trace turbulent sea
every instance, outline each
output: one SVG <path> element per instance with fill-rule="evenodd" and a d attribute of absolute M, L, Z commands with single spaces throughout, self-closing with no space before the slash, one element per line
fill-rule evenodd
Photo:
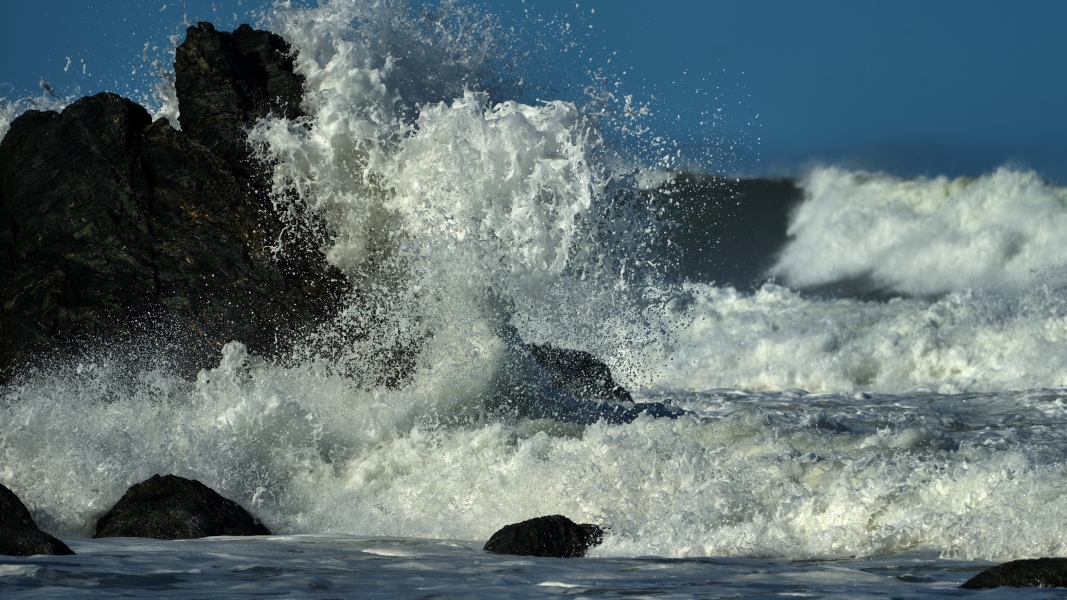
<path fill-rule="evenodd" d="M 77 557 L 0 557 L 0 592 L 30 597 L 290 595 L 300 597 L 916 597 L 969 595 L 955 587 L 993 562 L 1067 554 L 1067 192 L 1024 170 L 1003 169 L 972 179 L 910 179 L 824 167 L 756 198 L 724 180 L 642 164 L 629 98 L 612 103 L 531 100 L 502 75 L 492 18 L 452 3 L 430 18 L 377 2 L 332 0 L 312 9 L 278 4 L 260 23 L 293 43 L 309 116 L 297 122 L 265 118 L 249 134 L 259 156 L 275 164 L 275 206 L 293 226 L 279 247 L 311 240 L 301 220 L 313 213 L 331 232 L 326 257 L 372 297 L 383 332 L 326 353 L 366 316 L 354 310 L 334 316 L 282 361 L 249 356 L 238 339 L 224 347 L 217 366 L 188 381 L 169 371 L 165 355 L 146 364 L 138 348 L 106 348 L 29 369 L 0 390 L 0 481 L 21 496 L 41 528 L 64 539 Z M 516 364 L 505 330 L 529 342 L 586 350 L 603 359 L 639 402 L 670 400 L 690 413 L 678 419 L 642 417 L 630 424 L 586 424 L 493 416 L 484 403 L 539 375 L 529 364 Z M 276 534 L 267 538 L 215 538 L 175 542 L 92 538 L 96 521 L 132 485 L 158 472 L 196 478 L 251 510 Z M 608 529 L 603 543 L 582 560 L 527 558 L 483 553 L 482 544 L 503 525 L 551 513 Z M 398 341 L 421 343 L 413 375 L 400 388 L 379 386 L 373 358 Z M 156 110 L 177 125 L 180 115 L 164 80 Z M 27 103 L 0 109 L 0 134 Z"/>

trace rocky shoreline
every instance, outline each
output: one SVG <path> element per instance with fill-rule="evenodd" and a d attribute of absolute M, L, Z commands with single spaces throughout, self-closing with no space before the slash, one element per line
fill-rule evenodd
<path fill-rule="evenodd" d="M 0 261 L 0 383 L 43 359 L 78 355 L 96 348 L 124 348 L 128 356 L 143 356 L 146 363 L 163 357 L 171 371 L 188 378 L 217 365 L 221 348 L 230 341 L 240 341 L 250 354 L 271 359 L 290 355 L 294 345 L 347 308 L 364 306 L 361 290 L 326 260 L 323 251 L 328 235 L 310 214 L 295 239 L 281 232 L 291 225 L 273 206 L 270 193 L 271 166 L 255 159 L 247 138 L 248 127 L 269 114 L 294 119 L 301 116 L 302 76 L 295 74 L 290 46 L 280 36 L 243 25 L 232 33 L 216 31 L 210 23 L 199 23 L 176 50 L 175 69 L 181 131 L 162 118 L 152 121 L 145 108 L 109 92 L 77 100 L 61 113 L 28 111 L 14 120 L 0 145 L 0 243 L 8 259 Z M 554 404 L 534 414 L 557 415 L 574 412 L 579 420 L 631 421 L 645 409 L 658 415 L 677 416 L 679 410 L 598 405 L 599 401 L 631 403 L 630 393 L 614 382 L 606 365 L 588 353 L 526 344 L 512 332 L 506 336 L 519 363 L 533 357 L 558 392 L 539 393 Z M 402 386 L 413 369 L 418 347 L 398 342 L 374 357 L 375 385 Z M 376 310 L 368 305 L 362 322 L 374 328 Z M 366 330 L 352 335 L 378 335 Z"/>
<path fill-rule="evenodd" d="M 0 384 L 40 361 L 87 352 L 100 347 L 147 347 L 147 357 L 166 356 L 169 368 L 187 378 L 217 364 L 220 348 L 237 339 L 253 354 L 270 358 L 285 354 L 300 336 L 329 321 L 344 306 L 359 302 L 359 292 L 321 253 L 325 235 L 311 220 L 300 244 L 287 243 L 281 233 L 287 225 L 271 206 L 271 166 L 254 159 L 246 132 L 256 121 L 270 114 L 292 120 L 302 116 L 303 77 L 294 73 L 292 49 L 282 37 L 244 25 L 230 34 L 203 22 L 187 29 L 187 39 L 176 49 L 175 68 L 181 130 L 162 117 L 154 121 L 142 106 L 108 92 L 80 99 L 60 112 L 30 110 L 15 119 L 0 145 L 0 244 L 7 252 L 0 264 Z M 97 524 L 96 537 L 137 537 L 186 539 L 217 535 L 269 535 L 271 531 L 241 507 L 194 480 L 160 474 L 133 486 Z M 628 422 L 643 413 L 674 417 L 682 413 L 672 407 L 633 405 L 628 391 L 614 381 L 607 366 L 589 353 L 524 343 L 509 331 L 517 363 L 536 362 L 550 389 L 531 394 L 545 405 L 523 407 L 515 414 L 566 420 Z M 16 495 L 0 485 L 4 521 L 0 521 L 0 555 L 72 554 L 62 542 L 40 530 Z M 602 535 L 574 535 L 573 527 L 556 527 L 565 539 L 553 541 L 541 522 L 539 538 L 566 556 L 579 556 Z M 402 385 L 411 364 L 400 352 L 380 357 L 388 372 L 374 384 Z M 505 544 L 501 552 L 517 551 Z"/>
<path fill-rule="evenodd" d="M 136 537 L 166 540 L 196 539 L 212 536 L 246 536 L 271 535 L 271 531 L 244 508 L 197 481 L 171 475 L 161 476 L 157 474 L 145 481 L 131 486 L 119 501 L 97 523 L 94 538 L 115 537 Z M 507 525 L 495 532 L 482 548 L 486 552 L 548 558 L 579 558 L 604 541 L 605 529 L 593 524 L 578 524 L 561 515 L 549 515 Z M 11 490 L 0 484 L 0 556 L 74 555 L 73 551 L 63 542 L 39 529 L 24 504 Z M 1002 587 L 1067 587 L 1067 557 L 1012 561 L 986 569 L 958 587 L 962 589 L 986 589 Z"/>
<path fill-rule="evenodd" d="M 94 538 L 133 537 L 167 540 L 196 539 L 213 536 L 248 536 L 271 535 L 271 531 L 240 505 L 224 497 L 198 481 L 171 475 L 157 475 L 131 486 L 119 501 L 97 521 Z M 583 557 L 590 548 L 602 543 L 604 532 L 599 526 L 588 524 L 579 525 L 560 515 L 552 515 L 505 526 L 494 534 L 484 547 L 485 551 L 507 554 L 565 558 Z M 65 543 L 39 529 L 23 502 L 7 487 L 0 483 L 0 555 L 16 556 L 65 555 L 75 554 Z"/>
<path fill-rule="evenodd" d="M 282 37 L 244 25 L 230 34 L 203 22 L 190 29 L 175 58 L 176 88 L 180 108 L 181 130 L 127 99 L 108 93 L 81 99 L 60 112 L 29 111 L 17 118 L 0 144 L 0 244 L 7 252 L 0 264 L 0 384 L 43 358 L 74 354 L 102 346 L 148 345 L 152 356 L 166 355 L 174 371 L 189 377 L 217 363 L 219 351 L 228 341 L 240 340 L 251 353 L 269 358 L 285 355 L 300 336 L 329 320 L 341 307 L 359 302 L 360 291 L 323 257 L 319 243 L 281 245 L 286 224 L 273 209 L 269 194 L 271 167 L 252 158 L 245 131 L 266 115 L 300 118 L 303 79 L 294 72 L 292 50 Z M 133 486 L 97 524 L 96 537 L 187 539 L 219 535 L 269 535 L 271 531 L 245 509 L 197 481 L 170 475 L 157 475 Z M 667 405 L 631 406 L 630 393 L 614 381 L 606 364 L 586 352 L 527 344 L 515 338 L 514 352 L 539 364 L 554 394 L 528 414 L 581 422 L 627 423 L 642 414 L 674 418 L 684 413 Z M 603 540 L 603 529 L 552 514 L 502 528 L 485 544 L 486 551 L 536 556 L 580 557 Z M 74 554 L 65 543 L 40 530 L 18 496 L 0 484 L 0 554 L 20 556 Z M 1012 562 L 990 569 L 964 584 L 964 588 L 1067 585 L 1067 558 Z M 378 383 L 401 386 L 413 365 L 409 350 L 380 358 L 389 368 Z M 750 191 L 793 200 L 797 192 L 792 183 L 780 180 Z M 325 241 L 312 219 L 305 241 Z M 787 204 L 775 199 L 774 211 Z M 739 273 L 755 268 L 745 262 Z"/>
<path fill-rule="evenodd" d="M 158 339 L 161 326 L 166 332 L 167 353 L 181 373 L 190 376 L 217 361 L 219 349 L 230 340 L 239 339 L 254 353 L 270 357 L 284 351 L 289 340 L 334 312 L 352 288 L 341 273 L 328 265 L 320 251 L 291 248 L 280 254 L 270 248 L 283 225 L 273 211 L 265 188 L 270 169 L 251 159 L 244 129 L 271 111 L 297 117 L 302 79 L 293 74 L 288 45 L 278 36 L 244 26 L 232 34 L 217 31 L 208 23 L 189 28 L 187 40 L 177 50 L 175 68 L 182 127 L 179 132 L 164 119 L 153 121 L 143 107 L 108 92 L 76 101 L 61 113 L 29 111 L 14 120 L 0 147 L 0 239 L 8 258 L 0 263 L 0 371 L 8 375 L 41 354 L 78 352 L 91 344 L 109 345 Z"/>

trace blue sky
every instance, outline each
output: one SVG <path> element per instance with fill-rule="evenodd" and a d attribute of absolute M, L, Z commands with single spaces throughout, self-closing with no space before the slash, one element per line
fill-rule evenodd
<path fill-rule="evenodd" d="M 713 147 L 712 169 L 758 173 L 788 173 L 814 160 L 912 174 L 977 174 L 1006 163 L 1033 167 L 1048 177 L 1067 184 L 1067 34 L 1067 2 L 1025 0 L 1009 3 L 987 1 L 746 0 L 728 1 L 662 0 L 656 3 L 635 0 L 499 0 L 481 5 L 551 46 L 564 39 L 555 33 L 561 24 L 572 23 L 567 38 L 582 43 L 582 59 L 550 50 L 542 55 L 562 66 L 557 70 L 581 85 L 586 67 L 599 69 L 625 93 L 651 104 L 653 131 L 678 140 L 694 157 Z M 38 82 L 42 76 L 61 94 L 92 93 L 106 89 L 133 96 L 144 93 L 151 75 L 142 58 L 160 56 L 168 35 L 181 32 L 183 15 L 231 28 L 265 5 L 257 0 L 99 0 L 92 2 L 42 0 L 7 7 L 0 31 L 0 96 L 15 97 L 39 93 Z M 537 23 L 538 14 L 555 24 Z"/>

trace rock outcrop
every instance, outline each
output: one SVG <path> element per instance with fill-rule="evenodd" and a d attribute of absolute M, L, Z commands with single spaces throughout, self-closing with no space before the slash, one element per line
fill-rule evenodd
<path fill-rule="evenodd" d="M 1041 558 L 1012 561 L 992 567 L 976 575 L 959 587 L 966 589 L 985 589 L 1005 586 L 1016 587 L 1067 587 L 1067 558 Z"/>
<path fill-rule="evenodd" d="M 38 529 L 28 510 L 16 494 L 6 487 L 0 484 L 0 531 L 5 531 L 27 529 Z"/>
<path fill-rule="evenodd" d="M 249 161 L 245 130 L 257 120 L 271 114 L 291 120 L 303 115 L 301 108 L 304 77 L 294 73 L 292 49 L 283 38 L 270 32 L 255 30 L 245 23 L 232 33 L 216 31 L 212 24 L 201 22 L 195 27 L 188 27 L 186 41 L 175 50 L 175 86 L 179 103 L 182 132 L 224 160 L 232 172 L 246 176 L 260 174 L 261 165 Z"/>
<path fill-rule="evenodd" d="M 19 498 L 5 486 L 0 485 L 0 555 L 21 556 L 46 555 L 74 555 L 73 551 L 64 543 L 51 535 L 39 530 L 28 510 Z"/>
<path fill-rule="evenodd" d="M 508 525 L 493 534 L 483 549 L 492 552 L 508 554 L 544 557 L 573 558 L 585 556 L 589 548 L 602 543 L 604 531 L 594 524 L 577 524 L 563 515 L 551 515 L 532 519 L 515 524 Z"/>
<path fill-rule="evenodd" d="M 66 556 L 75 554 L 64 542 L 38 529 L 25 529 L 21 530 L 0 531 L 0 555 L 19 556 L 52 555 Z"/>
<path fill-rule="evenodd" d="M 256 535 L 270 535 L 270 531 L 238 504 L 222 496 L 200 482 L 172 475 L 156 475 L 146 481 L 133 485 L 107 514 L 99 519 L 94 538 L 113 537 L 140 537 L 160 539 L 189 539 L 223 535 L 235 536 Z"/>
<path fill-rule="evenodd" d="M 615 401 L 632 401 L 630 393 L 615 382 L 607 365 L 588 352 L 557 348 L 550 345 L 529 344 L 524 346 L 539 364 L 549 373 L 554 386 L 578 398 Z"/>
<path fill-rule="evenodd" d="M 328 266 L 317 248 L 275 254 L 271 249 L 282 227 L 264 188 L 270 169 L 251 160 L 244 128 L 272 111 L 291 118 L 299 113 L 301 78 L 293 74 L 288 45 L 276 35 L 242 26 L 233 34 L 216 32 L 210 24 L 200 23 L 177 51 L 176 78 L 183 131 L 177 131 L 163 118 L 154 122 L 140 105 L 108 93 L 79 100 L 60 113 L 29 111 L 16 119 L 0 145 L 0 347 L 0 368 L 10 367 L 44 352 L 61 352 L 141 337 L 163 342 L 180 371 L 190 375 L 216 362 L 222 344 L 239 339 L 254 353 L 269 356 L 285 349 L 293 334 L 314 326 L 332 314 L 350 288 L 342 273 Z"/>
<path fill-rule="evenodd" d="M 188 377 L 217 364 L 223 344 L 238 340 L 255 356 L 280 356 L 347 306 L 367 316 L 351 332 L 332 325 L 331 334 L 316 339 L 315 355 L 344 355 L 351 343 L 370 335 L 388 338 L 394 330 L 338 269 L 328 266 L 321 251 L 326 239 L 325 227 L 309 215 L 279 215 L 270 196 L 271 167 L 252 158 L 245 131 L 259 119 L 271 115 L 291 120 L 301 118 L 303 77 L 294 73 L 291 48 L 281 37 L 243 25 L 232 33 L 216 31 L 210 23 L 198 23 L 175 53 L 175 84 L 180 113 L 181 131 L 162 118 L 154 122 L 141 106 L 108 92 L 79 100 L 60 113 L 29 111 L 17 118 L 0 144 L 0 363 L 0 383 L 23 365 L 47 354 L 64 355 L 119 345 L 125 357 L 141 355 Z M 587 352 L 524 344 L 514 335 L 515 350 L 537 361 L 554 388 L 528 395 L 542 399 L 526 413 L 577 422 L 630 422 L 640 414 L 677 417 L 682 411 L 660 404 L 637 407 L 599 404 L 600 400 L 630 402 L 630 394 L 615 382 L 607 366 Z M 356 371 L 370 373 L 360 384 L 402 386 L 414 369 L 421 337 L 386 343 Z"/>

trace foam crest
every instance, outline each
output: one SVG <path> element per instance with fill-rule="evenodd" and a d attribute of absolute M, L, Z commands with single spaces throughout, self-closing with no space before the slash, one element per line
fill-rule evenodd
<path fill-rule="evenodd" d="M 572 261 L 583 219 L 603 188 L 585 155 L 598 142 L 597 132 L 572 103 L 553 102 L 539 108 L 511 102 L 490 106 L 487 95 L 468 93 L 448 106 L 442 103 L 425 107 L 419 118 L 419 134 L 406 140 L 387 176 L 396 191 L 390 204 L 405 217 L 408 233 L 427 242 L 444 239 L 452 243 L 469 239 L 490 241 L 490 247 L 481 246 L 483 257 L 469 257 L 477 261 L 476 272 L 485 277 L 485 285 L 503 277 L 522 289 L 515 293 L 535 293 L 546 278 L 558 278 Z"/>
<path fill-rule="evenodd" d="M 954 293 L 939 299 L 895 299 L 888 302 L 868 302 L 851 299 L 814 300 L 770 283 L 751 295 L 703 284 L 692 284 L 672 304 L 678 343 L 671 351 L 667 366 L 656 378 L 655 387 L 683 390 L 738 388 L 747 390 L 872 391 L 898 393 L 924 388 L 945 393 L 1067 387 L 1067 303 L 1063 299 L 1063 288 L 1041 287 L 1011 295 L 975 291 Z"/>
<path fill-rule="evenodd" d="M 977 178 L 945 178 L 903 180 L 886 175 L 824 168 L 814 170 L 804 179 L 805 201 L 796 211 L 789 226 L 790 240 L 771 272 L 793 286 L 809 286 L 851 280 L 868 280 L 867 286 L 911 294 L 933 294 L 977 288 L 1016 290 L 1043 283 L 1064 284 L 1063 267 L 1067 262 L 1067 248 L 1061 243 L 1067 232 L 1067 190 L 1044 181 L 1035 173 L 1002 168 Z"/>
<path fill-rule="evenodd" d="M 258 124 L 251 137 L 266 158 L 276 160 L 275 196 L 283 206 L 288 198 L 325 215 L 332 233 L 329 259 L 355 277 L 371 256 L 397 252 L 400 246 L 423 255 L 405 258 L 417 265 L 440 253 L 480 262 L 464 265 L 467 273 L 481 276 L 478 286 L 491 285 L 498 278 L 542 273 L 557 278 L 572 261 L 585 215 L 603 194 L 602 175 L 588 158 L 600 141 L 594 124 L 571 103 L 551 102 L 538 108 L 513 102 L 493 103 L 487 93 L 471 91 L 486 67 L 495 32 L 490 21 L 460 12 L 465 27 L 478 26 L 482 44 L 472 49 L 474 33 L 427 34 L 428 24 L 409 14 L 403 3 L 328 2 L 318 9 L 277 9 L 272 19 L 298 52 L 297 70 L 307 77 L 305 107 L 312 116 L 305 123 L 289 124 L 270 119 Z M 445 18 L 436 14 L 433 31 L 448 31 Z M 459 10 L 448 3 L 443 12 Z"/>
<path fill-rule="evenodd" d="M 826 414 L 793 403 L 805 418 L 787 417 L 768 396 L 767 411 L 735 405 L 730 414 L 717 420 L 640 418 L 630 425 L 561 429 L 548 420 L 437 427 L 416 388 L 387 398 L 307 367 L 283 369 L 261 363 L 231 343 L 217 368 L 203 371 L 194 383 L 146 372 L 132 384 L 108 366 L 84 367 L 5 389 L 2 479 L 21 495 L 42 527 L 63 535 L 90 535 L 96 519 L 133 483 L 163 471 L 197 478 L 253 510 L 276 534 L 329 533 L 484 541 L 499 526 L 539 515 L 560 513 L 611 527 L 599 556 L 874 556 L 902 552 L 917 546 L 953 557 L 999 559 L 1064 552 L 1057 525 L 1065 516 L 1060 500 L 1067 475 L 1057 453 L 961 436 L 957 421 L 981 427 L 986 411 L 982 402 L 945 423 L 914 423 L 916 409 L 898 406 L 912 416 L 865 416 L 849 398 L 823 398 Z M 1047 430 L 1042 411 L 1026 409 L 1022 429 Z M 1003 402 L 1048 408 L 1048 399 L 1013 397 Z"/>

